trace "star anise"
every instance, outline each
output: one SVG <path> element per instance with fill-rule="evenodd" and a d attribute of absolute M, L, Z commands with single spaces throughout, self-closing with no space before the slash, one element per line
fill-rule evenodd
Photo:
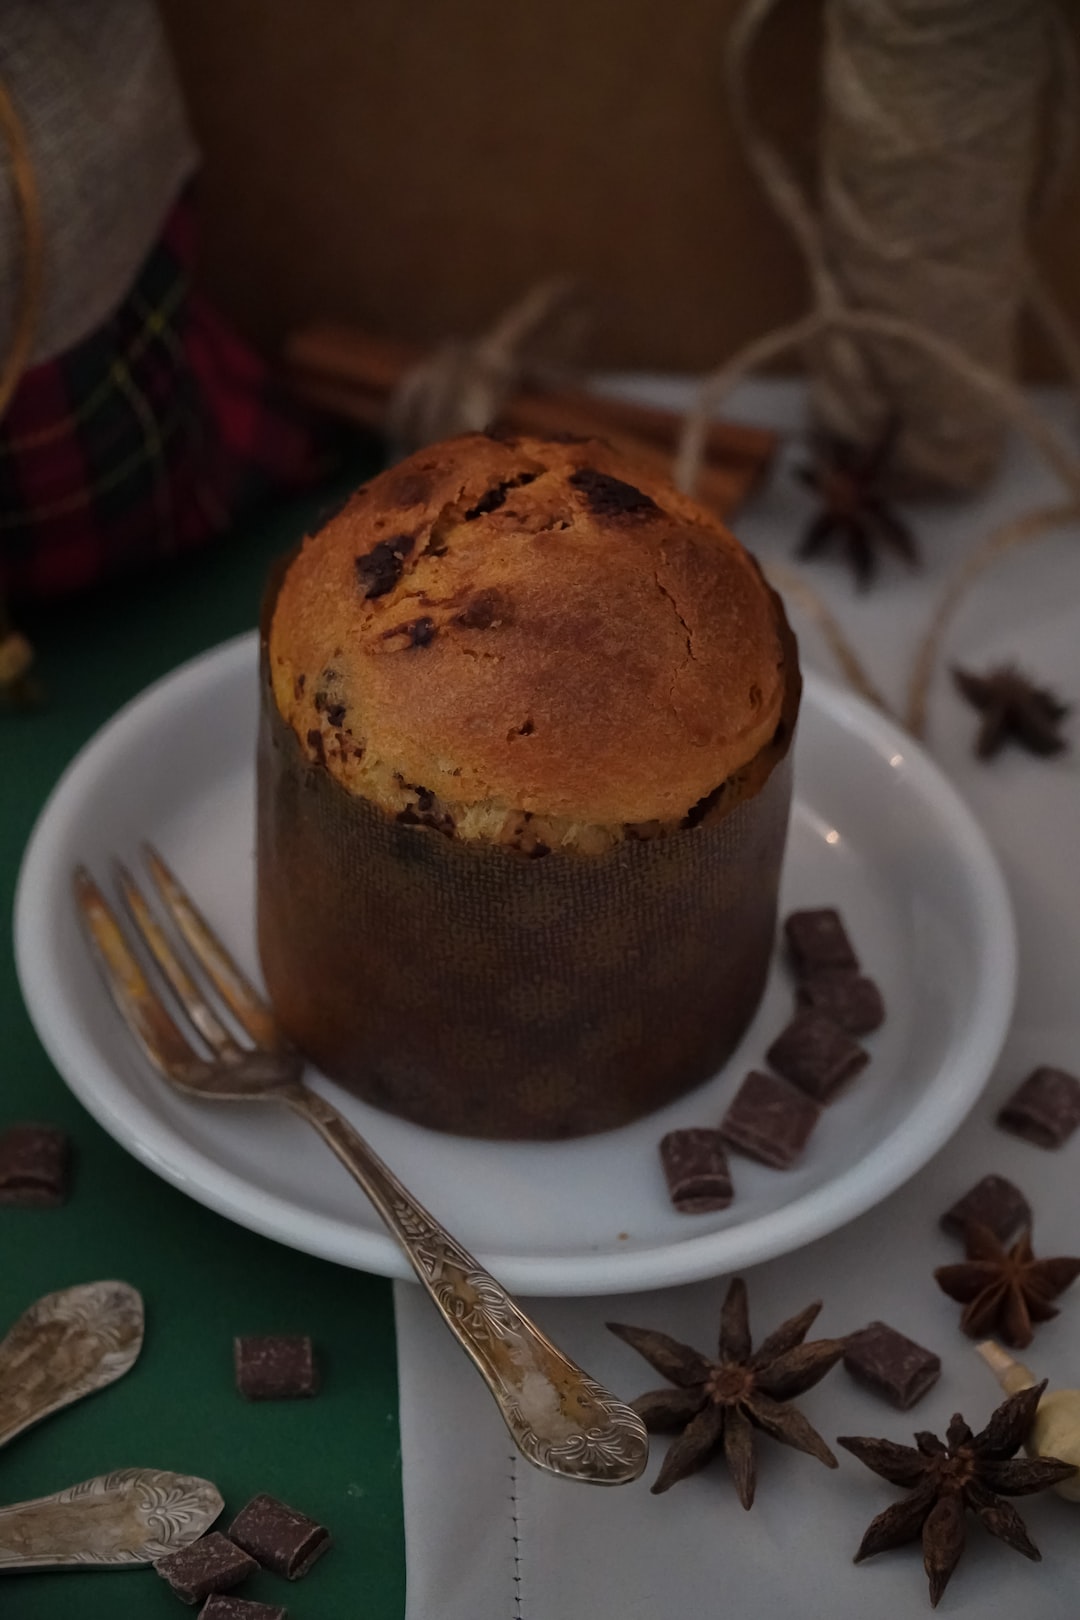
<path fill-rule="evenodd" d="M 968 702 L 983 715 L 975 744 L 976 757 L 992 758 L 1010 738 L 1037 755 L 1050 755 L 1063 751 L 1068 745 L 1060 733 L 1060 724 L 1070 711 L 1070 706 L 1059 701 L 1050 690 L 1036 686 L 1012 665 L 1004 665 L 981 675 L 954 667 L 952 673 L 958 689 Z"/>
<path fill-rule="evenodd" d="M 1023 1348 L 1033 1340 L 1033 1324 L 1052 1320 L 1059 1312 L 1050 1302 L 1057 1297 L 1080 1275 L 1080 1258 L 1065 1257 L 1037 1260 L 1033 1255 L 1030 1230 L 1026 1230 L 1008 1250 L 990 1229 L 977 1223 L 969 1223 L 965 1229 L 965 1261 L 936 1268 L 933 1276 L 945 1293 L 965 1306 L 959 1326 L 972 1337 L 983 1338 L 994 1332 L 1014 1348 Z"/>
<path fill-rule="evenodd" d="M 684 1431 L 670 1447 L 651 1491 L 658 1494 L 704 1466 L 721 1448 L 744 1509 L 752 1506 L 756 1481 L 755 1428 L 836 1468 L 837 1461 L 827 1444 L 789 1400 L 815 1385 L 843 1355 L 844 1339 L 825 1339 L 804 1344 L 805 1335 L 822 1307 L 818 1301 L 783 1323 L 752 1353 L 746 1288 L 742 1278 L 733 1279 L 721 1312 L 718 1361 L 657 1332 L 613 1323 L 606 1324 L 677 1387 L 644 1394 L 632 1403 L 650 1432 Z"/>
<path fill-rule="evenodd" d="M 892 509 L 883 491 L 883 480 L 897 434 L 894 422 L 868 450 L 838 438 L 819 439 L 815 461 L 796 470 L 796 476 L 819 495 L 823 507 L 806 530 L 796 554 L 805 560 L 816 556 L 835 540 L 843 546 L 859 587 L 868 587 L 876 574 L 879 548 L 888 548 L 912 566 L 919 564 L 918 548 L 910 530 Z"/>
<path fill-rule="evenodd" d="M 1046 1381 L 1009 1397 L 993 1413 L 986 1427 L 975 1436 L 960 1414 L 953 1415 L 944 1441 L 926 1431 L 915 1434 L 916 1449 L 884 1439 L 841 1437 L 836 1441 L 881 1477 L 910 1491 L 907 1497 L 877 1515 L 868 1528 L 855 1555 L 854 1562 L 921 1537 L 932 1606 L 936 1607 L 965 1546 L 965 1511 L 973 1511 L 990 1533 L 1034 1561 L 1041 1558 L 1016 1510 L 1002 1496 L 1031 1494 L 1045 1489 L 1077 1472 L 1074 1465 L 1054 1458 L 1015 1458 L 1029 1430 L 1040 1398 L 1046 1387 Z"/>

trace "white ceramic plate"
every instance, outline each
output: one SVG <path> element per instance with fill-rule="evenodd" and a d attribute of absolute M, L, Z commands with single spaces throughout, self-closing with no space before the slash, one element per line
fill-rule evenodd
<path fill-rule="evenodd" d="M 797 743 L 795 801 L 781 907 L 834 904 L 841 908 L 866 968 L 884 989 L 890 1017 L 868 1041 L 873 1061 L 851 1088 L 826 1111 L 798 1168 L 780 1173 L 735 1157 L 736 1198 L 727 1212 L 681 1217 L 667 1202 L 656 1143 L 673 1126 L 716 1123 L 741 1079 L 787 1019 L 793 992 L 782 962 L 774 965 L 765 999 L 737 1054 L 720 1074 L 673 1106 L 627 1128 L 565 1144 L 503 1144 L 444 1136 L 383 1115 L 313 1076 L 413 1190 L 505 1284 L 523 1294 L 593 1294 L 656 1287 L 714 1275 L 795 1249 L 867 1210 L 922 1166 L 962 1121 L 989 1076 L 1009 1022 L 1015 982 L 1014 929 L 1003 878 L 976 822 L 928 757 L 873 709 L 813 675 L 807 681 Z M 30 1015 L 50 1057 L 77 1097 L 112 1136 L 159 1175 L 233 1220 L 304 1251 L 386 1275 L 410 1276 L 406 1263 L 353 1182 L 312 1132 L 287 1113 L 262 1106 L 201 1104 L 171 1092 L 141 1061 L 107 998 L 77 927 L 70 892 L 70 871 L 81 860 L 107 879 L 109 858 L 148 837 L 159 846 L 239 959 L 253 973 L 253 755 L 257 700 L 255 637 L 246 635 L 186 664 L 118 712 L 69 767 L 43 811 L 26 852 L 16 902 L 16 963 Z"/>

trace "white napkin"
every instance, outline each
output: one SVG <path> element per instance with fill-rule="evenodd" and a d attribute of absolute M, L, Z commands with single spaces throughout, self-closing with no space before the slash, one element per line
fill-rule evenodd
<path fill-rule="evenodd" d="M 542 1476 L 515 1454 L 489 1396 L 417 1287 L 399 1283 L 395 1290 L 410 1620 L 691 1620 L 710 1615 L 838 1620 L 929 1612 L 918 1544 L 854 1565 L 850 1559 L 870 1518 L 902 1495 L 841 1450 L 837 1471 L 761 1437 L 756 1505 L 743 1512 L 721 1461 L 657 1498 L 648 1489 L 668 1442 L 658 1435 L 646 1477 L 632 1486 L 600 1490 Z M 909 1413 L 899 1413 L 855 1385 L 841 1366 L 797 1403 L 831 1445 L 838 1434 L 885 1435 L 909 1444 L 914 1429 L 943 1430 L 955 1410 L 979 1426 L 1003 1394 L 956 1325 L 959 1308 L 932 1283 L 932 1268 L 960 1257 L 957 1244 L 937 1228 L 938 1215 L 990 1169 L 1013 1178 L 1035 1204 L 1037 1251 L 1048 1256 L 1080 1249 L 1077 1142 L 1058 1153 L 1042 1151 L 999 1131 L 991 1122 L 1001 1100 L 1040 1062 L 1080 1072 L 1080 749 L 1047 763 L 1008 749 L 988 768 L 971 757 L 975 714 L 949 695 L 947 673 L 939 672 L 931 712 L 932 750 L 978 814 L 1002 861 L 1017 917 L 1020 949 L 1019 994 L 1012 1032 L 989 1087 L 958 1134 L 927 1168 L 889 1200 L 829 1238 L 747 1273 L 755 1340 L 815 1298 L 826 1301 L 811 1337 L 841 1335 L 880 1317 L 943 1355 L 941 1382 Z M 1057 492 L 1032 452 L 1017 444 L 995 489 L 983 498 L 914 514 L 927 566 L 920 576 L 893 574 L 878 591 L 859 599 L 841 570 L 823 567 L 812 574 L 883 690 L 899 704 L 914 640 L 948 565 L 991 526 Z M 1075 531 L 1042 541 L 1002 563 L 976 587 L 949 636 L 949 659 L 977 669 L 1016 659 L 1067 698 L 1080 699 L 1080 542 Z M 1045 1561 L 1035 1566 L 969 1522 L 968 1549 L 940 1605 L 940 1613 L 986 1619 L 1075 1620 L 1080 1507 L 1048 1493 L 1016 1503 Z M 551 1337 L 607 1385 L 628 1399 L 664 1381 L 603 1326 L 611 1320 L 658 1328 L 711 1353 L 726 1282 L 718 1280 L 664 1292 L 614 1298 L 532 1301 L 528 1308 Z M 767 493 L 739 523 L 740 537 L 765 560 L 787 560 L 808 508 L 784 458 Z M 1021 1358 L 1057 1386 L 1080 1385 L 1080 1288 Z M 787 427 L 797 421 L 801 396 L 790 384 L 755 383 L 735 401 L 741 415 Z M 686 388 L 654 380 L 622 383 L 636 397 L 682 404 Z M 833 672 L 817 633 L 795 615 L 805 663 Z M 1064 428 L 1070 422 L 1067 402 L 1049 393 L 1041 399 Z"/>

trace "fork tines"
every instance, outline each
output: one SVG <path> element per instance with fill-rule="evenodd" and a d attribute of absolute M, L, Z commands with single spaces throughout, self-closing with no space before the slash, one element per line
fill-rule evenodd
<path fill-rule="evenodd" d="M 203 1090 L 220 1066 L 233 1067 L 248 1055 L 201 987 L 197 975 L 199 971 L 258 1050 L 269 1055 L 284 1051 L 271 1011 L 236 964 L 157 851 L 147 844 L 141 851 L 162 906 L 183 944 L 175 943 L 126 865 L 115 863 L 117 883 L 131 921 L 133 935 L 154 962 L 190 1029 L 186 1033 L 149 976 L 111 905 L 85 866 L 74 873 L 75 902 L 96 960 L 118 1010 L 149 1060 L 165 1077 L 182 1086 Z M 183 958 L 184 947 L 193 961 L 190 969 Z M 209 1060 L 200 1048 L 209 1049 Z"/>

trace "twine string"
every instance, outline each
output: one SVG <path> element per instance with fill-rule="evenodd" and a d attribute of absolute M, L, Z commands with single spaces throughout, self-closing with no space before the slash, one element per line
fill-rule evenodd
<path fill-rule="evenodd" d="M 951 336 L 956 350 L 1009 377 L 1013 326 L 1029 279 L 1024 254 L 1014 250 L 1026 209 L 1041 209 L 1060 187 L 1074 136 L 1077 96 L 1075 48 L 1055 0 L 986 0 L 974 21 L 968 0 L 948 0 L 933 10 L 896 0 L 831 0 L 826 9 L 825 92 L 818 202 L 809 196 L 781 151 L 757 125 L 749 100 L 749 62 L 764 24 L 781 0 L 748 0 L 732 28 L 727 65 L 728 97 L 748 162 L 803 256 L 814 307 L 829 314 L 844 308 L 889 313 L 917 328 Z M 996 412 L 963 392 L 963 375 L 940 367 L 929 353 L 880 348 L 869 332 L 859 344 L 835 322 L 806 355 L 815 408 L 835 431 L 864 444 L 875 440 L 902 400 L 904 416 L 893 464 L 913 481 L 966 489 L 979 483 L 991 465 L 1001 427 Z M 941 68 L 927 69 L 928 59 L 948 63 L 951 51 L 971 59 L 962 87 L 946 87 Z M 964 167 L 965 183 L 942 187 L 936 169 L 942 149 Z M 1024 139 L 1036 120 L 1045 78 L 1048 109 L 1046 140 Z M 968 216 L 957 218 L 955 193 L 963 189 Z M 959 383 L 963 412 L 949 395 Z"/>
<path fill-rule="evenodd" d="M 947 377 L 960 385 L 959 401 L 987 420 L 1009 424 L 1032 442 L 1068 493 L 1069 501 L 1022 515 L 991 533 L 949 576 L 915 649 L 904 708 L 906 723 L 918 736 L 925 732 L 927 693 L 945 635 L 960 603 L 981 575 L 1006 552 L 1080 517 L 1080 456 L 1001 367 L 987 363 L 927 321 L 896 310 L 894 297 L 867 309 L 852 306 L 830 257 L 823 212 L 812 204 L 778 149 L 758 130 L 748 98 L 749 59 L 763 25 L 780 0 L 747 0 L 733 26 L 728 63 L 728 84 L 733 116 L 751 166 L 804 257 L 812 300 L 809 313 L 748 343 L 702 382 L 682 426 L 674 475 L 679 487 L 692 492 L 703 461 L 706 424 L 738 381 L 789 352 L 799 353 L 810 373 L 825 365 L 837 390 L 859 401 L 858 437 L 875 436 L 892 405 L 882 379 L 895 369 L 894 354 L 912 353 L 931 365 L 899 367 L 907 415 L 912 409 L 912 377 L 921 377 L 924 386 Z M 1057 194 L 1075 141 L 1080 78 L 1071 34 L 1054 0 L 1039 0 L 1034 25 L 1045 29 L 1045 42 L 1032 58 L 1048 64 L 1048 117 L 1042 159 L 1029 177 L 1030 207 L 1038 211 Z M 817 624 L 847 678 L 868 700 L 888 709 L 854 649 L 819 594 L 794 570 L 771 569 Z M 1027 255 L 1017 258 L 1017 299 L 1025 295 L 1073 381 L 1080 387 L 1080 342 Z M 846 98 L 849 126 L 854 106 L 881 116 L 872 88 L 858 82 L 859 51 L 836 49 L 840 14 L 853 22 L 848 0 L 830 0 L 826 15 L 832 29 L 828 92 Z M 1004 40 L 1017 16 L 1014 0 L 993 0 L 993 16 L 962 6 L 937 8 L 938 47 L 944 52 L 970 39 L 972 29 L 997 20 Z M 955 93 L 957 140 L 976 141 L 987 113 L 986 95 L 1000 95 L 1002 75 L 1017 97 L 1032 96 L 1039 86 L 1016 85 L 1017 69 L 1003 51 L 998 74 L 979 86 L 980 104 Z M 920 27 L 925 45 L 925 15 L 903 18 L 903 6 L 889 5 L 886 16 L 876 4 L 872 28 L 891 27 L 893 54 L 900 60 L 903 29 Z M 825 150 L 822 188 L 836 211 L 850 203 L 839 180 L 835 154 Z M 929 208 L 934 178 L 925 167 L 908 174 L 910 210 Z M 883 245 L 895 279 L 915 248 L 900 238 Z M 843 172 L 848 183 L 857 157 L 850 153 Z M 908 121 L 913 131 L 922 127 L 914 105 Z M 928 417 L 938 414 L 935 400 L 927 400 Z M 968 277 L 967 297 L 980 296 Z M 866 229 L 872 207 L 857 222 Z M 1011 287 L 994 295 L 1012 299 Z"/>
<path fill-rule="evenodd" d="M 676 483 L 691 492 L 701 460 L 706 423 L 734 386 L 748 373 L 790 351 L 803 349 L 831 323 L 856 332 L 871 331 L 895 341 L 919 345 L 946 364 L 961 366 L 968 382 L 995 402 L 1005 418 L 1034 444 L 1070 494 L 1069 501 L 1025 514 L 986 537 L 945 583 L 930 618 L 915 647 L 904 708 L 905 722 L 917 737 L 925 735 L 927 694 L 948 626 L 965 595 L 987 568 L 1013 547 L 1026 544 L 1080 516 L 1080 459 L 1059 432 L 1043 417 L 1025 393 L 957 351 L 943 339 L 890 317 L 837 310 L 830 316 L 819 310 L 748 345 L 703 382 L 682 427 L 676 462 Z M 889 711 L 850 642 L 818 593 L 790 568 L 780 589 L 790 592 L 824 632 L 831 651 L 851 684 L 869 701 Z"/>
<path fill-rule="evenodd" d="M 404 376 L 390 398 L 387 413 L 387 435 L 397 456 L 456 433 L 485 430 L 495 421 L 507 399 L 526 384 L 551 384 L 565 371 L 565 357 L 576 346 L 586 314 L 577 282 L 561 276 L 535 284 L 476 340 L 447 339 Z"/>
<path fill-rule="evenodd" d="M 1041 187 L 1052 189 L 1059 166 L 1056 152 L 1046 153 L 1065 133 L 1049 115 L 1065 88 L 1053 68 L 1055 0 L 933 0 L 827 0 L 819 198 L 814 212 L 825 254 L 851 308 L 889 313 L 944 337 L 1007 381 L 1013 377 L 1016 327 L 1025 292 L 1025 233 Z M 811 403 L 815 417 L 833 432 L 865 445 L 877 438 L 885 414 L 900 417 L 892 471 L 910 485 L 969 491 L 987 482 L 1001 453 L 1004 424 L 990 402 L 966 389 L 964 378 L 921 351 L 881 345 L 869 334 L 858 344 L 868 363 L 861 378 L 839 363 L 836 343 L 823 344 L 813 357 Z"/>
<path fill-rule="evenodd" d="M 904 716 L 905 725 L 918 739 L 925 736 L 929 689 L 940 649 L 951 621 L 977 579 L 993 564 L 1010 552 L 1080 519 L 1080 503 L 1070 501 L 1027 511 L 992 531 L 959 564 L 945 583 L 926 630 L 917 648 L 909 681 Z"/>
<path fill-rule="evenodd" d="M 839 312 L 845 303 L 840 287 L 827 258 L 820 219 L 796 176 L 778 148 L 765 136 L 754 115 L 749 96 L 749 63 L 763 27 L 780 0 L 748 0 L 731 25 L 726 60 L 726 84 L 733 121 L 748 162 L 782 223 L 786 226 L 802 255 L 815 310 L 831 315 Z M 852 342 L 836 343 L 832 361 L 855 387 L 864 390 L 869 386 L 869 362 Z"/>
<path fill-rule="evenodd" d="M 831 327 L 857 334 L 871 335 L 920 350 L 963 379 L 971 390 L 985 396 L 1011 424 L 1033 442 L 1053 472 L 1080 500 L 1080 458 L 1056 428 L 1044 418 L 1023 390 L 1003 379 L 997 372 L 976 362 L 946 339 L 895 316 L 841 309 L 830 312 L 819 309 L 750 343 L 703 381 L 681 428 L 675 473 L 679 488 L 692 492 L 702 459 L 706 423 L 737 382 L 752 371 L 794 349 L 803 348 Z"/>

